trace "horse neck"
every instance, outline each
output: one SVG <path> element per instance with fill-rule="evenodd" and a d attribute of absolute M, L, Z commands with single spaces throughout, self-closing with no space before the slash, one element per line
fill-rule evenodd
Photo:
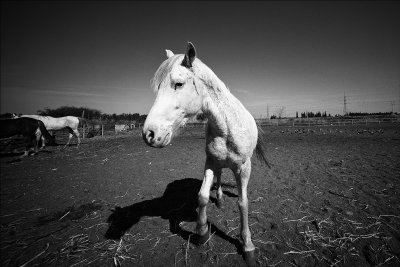
<path fill-rule="evenodd" d="M 208 127 L 211 127 L 217 135 L 228 135 L 229 129 L 232 125 L 236 125 L 241 124 L 240 120 L 246 119 L 242 116 L 247 112 L 243 112 L 244 107 L 236 97 L 231 94 L 229 90 L 222 81 L 215 76 L 212 80 L 203 80 L 206 89 L 204 93 L 203 104 L 202 110 L 205 115 L 208 119 Z"/>

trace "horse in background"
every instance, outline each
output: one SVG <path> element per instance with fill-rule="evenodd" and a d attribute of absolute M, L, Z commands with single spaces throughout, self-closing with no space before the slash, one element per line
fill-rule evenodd
<path fill-rule="evenodd" d="M 45 126 L 48 131 L 67 129 L 69 133 L 69 138 L 67 143 L 64 147 L 68 147 L 73 136 L 76 136 L 78 141 L 77 142 L 77 147 L 79 147 L 81 141 L 80 140 L 78 128 L 79 124 L 79 118 L 74 116 L 68 116 L 56 118 L 50 116 L 32 115 L 21 115 L 20 118 L 26 117 L 27 118 L 31 118 L 39 120 L 43 122 Z M 45 144 L 43 136 L 42 137 L 42 148 L 44 148 Z"/>
<path fill-rule="evenodd" d="M 26 144 L 24 153 L 21 158 L 29 155 L 30 147 L 34 141 L 34 151 L 33 155 L 38 152 L 38 144 L 40 137 L 44 135 L 48 140 L 52 141 L 53 139 L 52 137 L 46 129 L 44 124 L 42 121 L 31 118 L 17 118 L 13 119 L 4 119 L 0 120 L 0 138 L 6 138 L 11 137 L 17 135 L 22 135 Z"/>
<path fill-rule="evenodd" d="M 223 82 L 215 75 L 213 71 L 198 59 L 193 45 L 188 43 L 186 53 L 175 55 L 171 50 L 166 50 L 168 58 L 159 67 L 152 80 L 152 87 L 156 94 L 156 99 L 146 119 L 142 133 L 144 141 L 150 146 L 160 148 L 167 146 L 179 129 L 183 125 L 191 118 L 202 112 L 207 119 L 206 138 L 206 158 L 203 181 L 198 196 L 198 204 L 199 208 L 196 228 L 198 243 L 203 244 L 210 238 L 210 228 L 207 222 L 206 207 L 209 201 L 211 189 L 215 175 L 217 182 L 217 206 L 221 206 L 223 195 L 221 187 L 221 174 L 223 168 L 230 168 L 235 176 L 239 194 L 238 205 L 240 213 L 241 229 L 240 233 L 243 241 L 244 257 L 248 266 L 256 265 L 255 256 L 255 247 L 252 242 L 248 219 L 248 205 L 247 188 L 251 171 L 251 159 L 254 150 L 259 158 L 268 165 L 262 145 L 261 132 L 253 117 L 242 104 L 229 90 Z"/>

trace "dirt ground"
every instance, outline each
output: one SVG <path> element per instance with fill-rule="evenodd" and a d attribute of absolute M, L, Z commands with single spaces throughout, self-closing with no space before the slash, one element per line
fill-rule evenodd
<path fill-rule="evenodd" d="M 215 205 L 215 189 L 207 210 L 212 236 L 204 246 L 194 244 L 195 237 L 196 197 L 201 184 L 205 157 L 203 128 L 187 129 L 165 149 L 154 149 L 145 145 L 138 131 L 111 137 L 97 137 L 84 140 L 80 147 L 71 146 L 64 150 L 61 146 L 47 147 L 36 155 L 19 160 L 17 155 L 3 151 L 0 158 L 1 176 L 1 266 L 244 266 L 239 238 L 239 214 L 237 206 L 237 193 L 233 177 L 229 170 L 223 171 L 224 208 L 218 209 Z M 395 124 L 383 125 L 364 125 L 341 127 L 285 128 L 265 128 L 267 153 L 271 169 L 254 159 L 249 187 L 249 218 L 253 241 L 256 247 L 257 264 L 264 266 L 400 266 L 400 126 Z M 57 140 L 61 144 L 67 140 Z"/>

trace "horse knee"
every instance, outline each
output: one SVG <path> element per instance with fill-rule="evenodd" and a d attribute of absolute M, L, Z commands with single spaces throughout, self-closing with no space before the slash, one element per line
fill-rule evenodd
<path fill-rule="evenodd" d="M 238 200 L 238 201 L 237 203 L 240 210 L 248 209 L 248 200 L 246 199 L 241 199 L 243 200 Z"/>
<path fill-rule="evenodd" d="M 198 204 L 200 207 L 204 207 L 208 204 L 209 200 L 209 196 L 208 196 L 204 194 L 199 194 L 198 197 Z"/>

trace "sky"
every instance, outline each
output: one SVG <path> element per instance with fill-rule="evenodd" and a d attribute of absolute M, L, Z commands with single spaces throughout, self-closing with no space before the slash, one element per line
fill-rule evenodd
<path fill-rule="evenodd" d="M 221 2 L 123 1 L 53 1 L 43 2 L 1 1 L 1 101 L 0 112 L 35 114 L 39 110 L 64 106 L 87 107 L 109 114 L 133 113 L 148 114 L 156 96 L 150 88 L 150 80 L 159 66 L 166 59 L 165 48 L 182 55 L 189 40 L 196 48 L 198 58 L 211 68 L 233 93 L 256 118 L 270 116 L 283 109 L 285 116 L 295 116 L 295 112 L 320 111 L 335 114 L 343 114 L 345 94 L 347 112 L 400 112 L 400 5 L 396 1 L 332 2 L 327 1 L 297 2 L 225 1 Z"/>

